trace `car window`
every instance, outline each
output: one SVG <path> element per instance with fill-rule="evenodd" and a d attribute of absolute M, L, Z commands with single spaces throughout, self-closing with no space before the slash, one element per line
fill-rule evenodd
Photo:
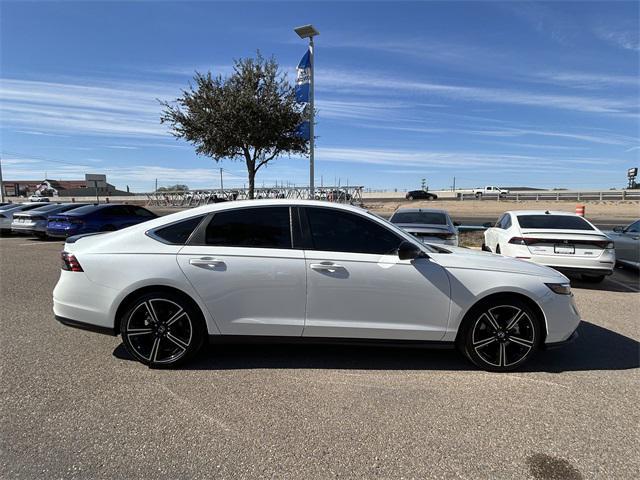
<path fill-rule="evenodd" d="M 496 222 L 494 226 L 496 228 L 502 228 L 502 222 L 505 216 L 505 214 L 503 214 Z"/>
<path fill-rule="evenodd" d="M 447 218 L 445 213 L 420 211 L 416 212 L 404 212 L 401 211 L 394 213 L 390 221 L 396 224 L 422 224 L 443 225 L 447 225 Z"/>
<path fill-rule="evenodd" d="M 45 213 L 52 210 L 60 209 L 62 206 L 54 203 L 49 205 L 41 206 L 32 210 L 35 213 Z"/>
<path fill-rule="evenodd" d="M 155 217 L 156 215 L 150 211 L 144 208 L 135 206 L 129 206 L 129 208 L 133 215 L 139 216 L 142 217 Z"/>
<path fill-rule="evenodd" d="M 534 214 L 532 215 L 518 215 L 518 220 L 520 227 L 525 229 L 529 228 L 536 229 L 560 229 L 583 230 L 593 230 L 593 227 L 589 223 L 579 216 L 543 214 L 539 215 Z"/>
<path fill-rule="evenodd" d="M 289 207 L 263 207 L 257 208 L 234 209 L 215 213 L 211 221 L 207 226 L 205 234 L 205 242 L 208 245 L 242 247 L 275 248 L 288 249 L 292 248 Z"/>
<path fill-rule="evenodd" d="M 640 220 L 638 221 L 637 221 L 628 226 L 625 232 L 630 233 L 640 233 Z"/>
<path fill-rule="evenodd" d="M 305 208 L 310 228 L 313 246 L 314 250 L 357 253 L 384 254 L 389 254 L 395 251 L 403 240 L 389 230 L 375 222 L 353 213 L 326 208 Z"/>
<path fill-rule="evenodd" d="M 509 214 L 505 214 L 502 221 L 502 228 L 506 230 L 506 229 L 510 228 L 512 224 L 511 217 Z"/>
<path fill-rule="evenodd" d="M 193 232 L 200 223 L 204 217 L 202 214 L 201 216 L 193 217 L 155 230 L 149 233 L 151 237 L 166 243 L 180 245 L 184 245 Z"/>
<path fill-rule="evenodd" d="M 82 215 L 91 214 L 99 210 L 99 207 L 98 207 L 94 205 L 85 205 L 87 206 L 82 206 L 71 210 L 69 213 L 75 215 Z"/>
<path fill-rule="evenodd" d="M 114 205 L 116 206 L 111 206 L 104 209 L 102 211 L 103 214 L 109 216 L 128 216 L 132 215 L 127 205 Z"/>

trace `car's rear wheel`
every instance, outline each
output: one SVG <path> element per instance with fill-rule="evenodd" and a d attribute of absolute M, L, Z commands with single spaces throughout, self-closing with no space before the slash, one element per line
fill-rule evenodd
<path fill-rule="evenodd" d="M 605 277 L 605 275 L 590 275 L 582 274 L 581 276 L 582 280 L 591 283 L 599 283 L 603 281 Z"/>
<path fill-rule="evenodd" d="M 462 327 L 458 342 L 459 347 L 468 358 L 477 366 L 485 370 L 498 372 L 514 370 L 523 364 L 535 353 L 541 338 L 541 329 L 539 320 L 527 304 L 516 298 L 500 298 L 486 302 L 475 308 L 468 314 Z"/>
<path fill-rule="evenodd" d="M 203 318 L 197 308 L 180 296 L 168 292 L 146 293 L 134 301 L 122 318 L 120 324 L 120 331 L 124 345 L 132 356 L 141 362 L 152 367 L 173 367 L 185 362 L 197 354 L 201 347 L 205 338 L 206 330 Z"/>
<path fill-rule="evenodd" d="M 407 199 L 411 201 L 415 199 L 414 198 L 412 195 L 408 195 L 407 198 Z"/>

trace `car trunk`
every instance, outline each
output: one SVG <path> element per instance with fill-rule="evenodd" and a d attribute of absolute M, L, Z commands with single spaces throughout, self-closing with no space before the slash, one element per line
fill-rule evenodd
<path fill-rule="evenodd" d="M 525 239 L 528 250 L 533 254 L 538 255 L 559 256 L 598 258 L 611 241 L 604 235 L 578 230 L 568 231 L 570 230 L 557 231 L 541 229 L 528 229 L 521 232 Z"/>

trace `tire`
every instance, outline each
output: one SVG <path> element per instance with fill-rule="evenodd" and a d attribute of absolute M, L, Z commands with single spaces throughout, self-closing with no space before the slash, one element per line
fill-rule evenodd
<path fill-rule="evenodd" d="M 491 252 L 491 250 L 484 242 L 481 247 L 481 250 L 487 252 Z"/>
<path fill-rule="evenodd" d="M 138 361 L 153 368 L 171 368 L 184 363 L 193 358 L 202 347 L 207 332 L 204 320 L 198 308 L 181 296 L 169 292 L 159 291 L 145 294 L 134 300 L 120 320 L 120 331 L 123 343 L 130 354 Z"/>
<path fill-rule="evenodd" d="M 479 192 L 475 194 L 476 199 L 481 199 L 482 195 L 483 194 Z"/>
<path fill-rule="evenodd" d="M 415 198 L 411 195 L 407 196 L 407 198 L 409 201 L 413 201 L 414 199 Z"/>
<path fill-rule="evenodd" d="M 500 246 L 498 245 L 496 245 L 496 252 L 494 253 L 498 254 L 501 254 Z"/>
<path fill-rule="evenodd" d="M 458 340 L 458 347 L 470 361 L 478 367 L 487 371 L 498 372 L 512 371 L 525 363 L 535 354 L 542 337 L 542 332 L 539 319 L 526 303 L 517 298 L 505 296 L 491 299 L 472 308 L 463 322 Z"/>
<path fill-rule="evenodd" d="M 593 283 L 600 283 L 604 280 L 605 276 L 606 275 L 591 275 L 581 274 L 581 279 L 586 282 Z"/>

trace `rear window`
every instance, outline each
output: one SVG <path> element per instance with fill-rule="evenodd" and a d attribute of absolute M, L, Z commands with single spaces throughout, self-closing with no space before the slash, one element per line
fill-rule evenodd
<path fill-rule="evenodd" d="M 69 212 L 69 214 L 78 215 L 83 215 L 95 212 L 95 211 L 100 209 L 102 208 L 94 205 L 88 205 L 86 206 L 85 206 L 73 209 Z"/>
<path fill-rule="evenodd" d="M 165 243 L 180 245 L 185 244 L 188 239 L 205 216 L 199 216 L 185 220 L 157 229 L 151 233 L 151 236 Z"/>
<path fill-rule="evenodd" d="M 234 209 L 227 211 L 216 212 L 206 229 L 205 240 L 206 245 L 287 249 L 292 248 L 289 207 L 261 207 L 255 208 Z"/>
<path fill-rule="evenodd" d="M 567 215 L 543 215 L 518 215 L 518 221 L 522 229 L 559 229 L 582 230 L 594 230 L 590 224 L 580 217 Z"/>
<path fill-rule="evenodd" d="M 447 218 L 445 214 L 437 212 L 397 212 L 391 217 L 391 222 L 397 224 L 414 224 L 448 225 Z"/>

